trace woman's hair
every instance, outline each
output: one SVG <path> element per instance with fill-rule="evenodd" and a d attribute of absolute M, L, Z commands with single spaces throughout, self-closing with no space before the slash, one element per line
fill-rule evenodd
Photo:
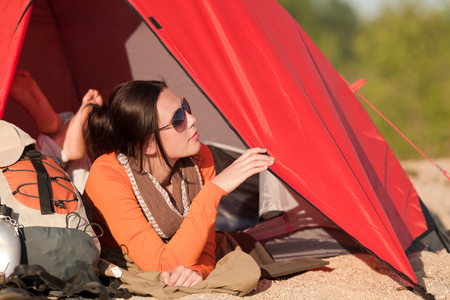
<path fill-rule="evenodd" d="M 160 140 L 158 126 L 158 115 L 156 103 L 160 94 L 167 86 L 164 81 L 130 81 L 117 86 L 110 96 L 108 103 L 102 106 L 94 105 L 92 110 L 88 116 L 86 134 L 86 143 L 92 159 L 95 159 L 103 154 L 114 152 L 117 154 L 121 153 L 129 157 L 135 158 L 139 163 L 142 171 L 143 157 L 143 149 L 151 139 L 155 140 L 157 147 L 157 151 L 169 167 L 171 167 L 163 149 Z"/>

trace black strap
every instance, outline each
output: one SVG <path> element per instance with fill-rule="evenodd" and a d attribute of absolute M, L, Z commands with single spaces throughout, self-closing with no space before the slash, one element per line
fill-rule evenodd
<path fill-rule="evenodd" d="M 12 208 L 8 207 L 7 205 L 1 204 L 0 205 L 0 216 L 2 216 L 11 217 L 12 219 L 13 212 Z"/>
<path fill-rule="evenodd" d="M 51 181 L 46 169 L 42 162 L 41 157 L 41 153 L 35 150 L 31 150 L 26 153 L 37 173 L 37 180 L 40 203 L 41 215 L 54 213 L 54 209 L 52 203 L 52 198 L 53 198 L 51 185 Z"/>
<path fill-rule="evenodd" d="M 107 277 L 110 281 L 110 283 L 107 287 L 113 294 L 115 298 L 119 298 L 128 299 L 134 296 L 133 295 L 127 288 L 120 288 L 121 284 L 122 286 L 122 281 L 118 278 Z"/>

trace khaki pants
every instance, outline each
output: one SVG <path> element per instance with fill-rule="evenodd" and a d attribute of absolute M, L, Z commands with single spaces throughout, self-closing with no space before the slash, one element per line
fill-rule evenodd
<path fill-rule="evenodd" d="M 231 236 L 225 233 L 216 233 L 216 259 L 218 260 L 215 268 L 207 278 L 195 286 L 191 287 L 165 286 L 161 277 L 161 272 L 155 271 L 142 272 L 129 258 L 128 256 L 115 249 L 102 249 L 102 256 L 109 260 L 101 259 L 98 266 L 101 276 L 113 277 L 120 278 L 122 283 L 120 288 L 126 288 L 132 293 L 138 295 L 150 295 L 157 298 L 164 299 L 171 299 L 178 298 L 192 294 L 203 293 L 225 293 L 238 296 L 243 296 L 255 289 L 259 280 L 261 273 L 260 267 L 251 256 L 243 252 Z"/>

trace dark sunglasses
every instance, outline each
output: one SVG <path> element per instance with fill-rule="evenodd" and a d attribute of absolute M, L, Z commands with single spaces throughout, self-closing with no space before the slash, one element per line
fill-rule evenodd
<path fill-rule="evenodd" d="M 185 98 L 183 98 L 183 102 L 181 107 L 175 112 L 170 123 L 169 124 L 158 129 L 159 130 L 161 130 L 171 126 L 178 132 L 180 132 L 186 129 L 186 123 L 187 125 L 186 117 L 186 113 L 187 111 L 190 115 L 191 113 L 191 109 L 189 104 Z"/>

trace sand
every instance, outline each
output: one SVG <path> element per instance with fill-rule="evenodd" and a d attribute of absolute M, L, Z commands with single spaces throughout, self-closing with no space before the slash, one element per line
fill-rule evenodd
<path fill-rule="evenodd" d="M 294 276 L 277 280 L 260 280 L 256 289 L 245 297 L 240 297 L 223 294 L 198 294 L 179 298 L 184 300 L 203 299 L 243 299 L 247 300 L 280 299 L 286 300 L 293 299 L 422 299 L 421 295 L 407 289 L 407 285 L 395 276 L 393 272 L 380 263 L 377 259 L 368 254 L 359 254 L 357 255 L 345 255 L 329 258 L 329 265 Z M 437 222 L 442 224 L 446 229 L 450 229 L 450 181 L 435 167 L 426 159 L 419 161 L 404 161 L 402 164 L 421 198 L 430 211 L 436 218 Z M 414 253 L 408 257 L 420 284 L 426 288 L 428 292 L 434 295 L 436 299 L 450 299 L 450 254 L 443 249 L 437 238 L 428 238 L 427 242 L 428 248 L 420 252 Z M 445 169 L 450 171 L 450 159 L 436 159 L 435 162 Z M 132 300 L 145 299 L 150 299 L 143 297 L 133 297 Z"/>

